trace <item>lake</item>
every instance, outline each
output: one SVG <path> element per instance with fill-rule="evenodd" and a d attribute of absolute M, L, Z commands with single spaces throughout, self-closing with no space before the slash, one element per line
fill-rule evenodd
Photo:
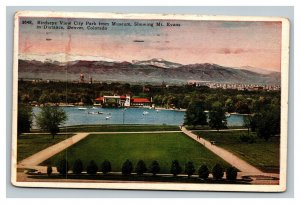
<path fill-rule="evenodd" d="M 68 119 L 64 125 L 65 126 L 80 125 L 103 124 L 160 124 L 175 125 L 179 125 L 183 123 L 184 119 L 185 112 L 181 111 L 171 110 L 157 110 L 145 108 L 126 108 L 128 109 L 120 108 L 119 109 L 113 108 L 89 107 L 63 107 L 68 116 Z M 243 125 L 243 115 L 230 115 L 227 119 L 227 126 L 239 126 Z M 34 114 L 38 114 L 40 107 L 34 107 L 33 110 Z M 33 120 L 33 127 L 36 128 L 36 124 Z"/>

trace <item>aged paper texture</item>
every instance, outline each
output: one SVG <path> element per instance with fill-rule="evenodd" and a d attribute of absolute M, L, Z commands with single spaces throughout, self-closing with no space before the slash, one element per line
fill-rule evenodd
<path fill-rule="evenodd" d="M 289 20 L 277 17 L 213 16 L 156 14 L 131 14 L 19 11 L 15 16 L 14 47 L 12 175 L 12 183 L 17 186 L 28 187 L 127 189 L 172 190 L 241 191 L 281 192 L 286 190 L 287 155 L 288 72 L 289 50 Z"/>

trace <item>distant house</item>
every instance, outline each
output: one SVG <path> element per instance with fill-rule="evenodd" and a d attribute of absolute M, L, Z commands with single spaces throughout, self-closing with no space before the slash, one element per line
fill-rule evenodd
<path fill-rule="evenodd" d="M 137 107 L 149 106 L 151 105 L 151 101 L 149 99 L 145 98 L 132 98 L 130 101 L 130 106 Z"/>
<path fill-rule="evenodd" d="M 107 107 L 138 107 L 149 106 L 151 105 L 151 101 L 149 99 L 145 98 L 132 98 L 128 95 L 124 96 L 124 95 L 121 96 L 116 95 L 112 96 L 105 96 L 99 97 L 94 100 L 94 105 L 98 106 Z"/>

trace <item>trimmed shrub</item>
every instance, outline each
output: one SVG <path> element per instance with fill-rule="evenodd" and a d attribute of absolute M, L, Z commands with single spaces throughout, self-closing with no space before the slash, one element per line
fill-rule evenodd
<path fill-rule="evenodd" d="M 208 167 L 206 165 L 202 165 L 199 169 L 198 172 L 199 178 L 206 179 L 208 178 L 210 172 L 209 171 Z"/>
<path fill-rule="evenodd" d="M 136 166 L 135 170 L 138 176 L 139 175 L 143 175 L 143 172 L 144 174 L 147 170 L 147 168 L 145 162 L 143 160 L 139 160 Z"/>
<path fill-rule="evenodd" d="M 49 177 L 52 173 L 52 166 L 47 166 L 47 174 Z"/>
<path fill-rule="evenodd" d="M 236 180 L 237 176 L 237 169 L 233 167 L 229 167 L 228 169 L 227 167 L 226 174 L 226 179 L 229 180 L 233 181 Z"/>
<path fill-rule="evenodd" d="M 256 138 L 254 136 L 248 135 L 240 135 L 239 138 L 240 141 L 244 143 L 248 143 L 251 144 L 256 142 Z"/>
<path fill-rule="evenodd" d="M 60 174 L 65 175 L 68 173 L 69 169 L 69 165 L 66 159 L 63 159 L 59 161 L 57 168 L 57 170 Z"/>
<path fill-rule="evenodd" d="M 224 175 L 224 171 L 222 166 L 220 164 L 216 164 L 213 168 L 212 170 L 213 178 L 217 180 L 222 179 L 223 175 Z"/>
<path fill-rule="evenodd" d="M 156 160 L 152 162 L 149 168 L 149 172 L 153 174 L 154 177 L 157 173 L 161 172 L 160 171 L 160 167 L 159 164 Z"/>
<path fill-rule="evenodd" d="M 95 160 L 91 160 L 87 167 L 87 174 L 91 174 L 92 175 L 96 174 L 98 170 L 98 166 L 97 165 L 94 161 Z"/>
<path fill-rule="evenodd" d="M 122 174 L 125 175 L 129 175 L 131 174 L 133 170 L 133 166 L 131 161 L 127 159 L 123 164 L 122 167 Z"/>
<path fill-rule="evenodd" d="M 73 173 L 76 174 L 81 174 L 83 170 L 83 164 L 81 160 L 79 159 L 75 160 L 75 161 L 73 165 Z"/>
<path fill-rule="evenodd" d="M 189 177 L 195 173 L 195 168 L 193 162 L 188 162 L 185 166 L 185 172 L 188 176 Z"/>
<path fill-rule="evenodd" d="M 171 174 L 173 174 L 173 176 L 176 176 L 182 172 L 182 168 L 179 163 L 178 160 L 173 160 L 172 163 L 170 171 Z"/>
<path fill-rule="evenodd" d="M 111 163 L 107 160 L 105 160 L 101 165 L 101 170 L 103 174 L 106 174 L 111 171 Z"/>

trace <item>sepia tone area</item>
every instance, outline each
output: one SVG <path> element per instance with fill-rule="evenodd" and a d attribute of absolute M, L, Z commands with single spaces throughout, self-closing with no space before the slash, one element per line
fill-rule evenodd
<path fill-rule="evenodd" d="M 215 185 L 234 184 L 238 186 L 251 186 L 255 185 L 278 186 L 281 181 L 281 136 L 282 46 L 282 22 L 278 19 L 271 21 L 197 20 L 176 19 L 90 18 L 43 17 L 19 16 L 17 22 L 18 29 L 17 82 L 16 182 L 52 182 L 75 183 L 182 184 Z"/>

